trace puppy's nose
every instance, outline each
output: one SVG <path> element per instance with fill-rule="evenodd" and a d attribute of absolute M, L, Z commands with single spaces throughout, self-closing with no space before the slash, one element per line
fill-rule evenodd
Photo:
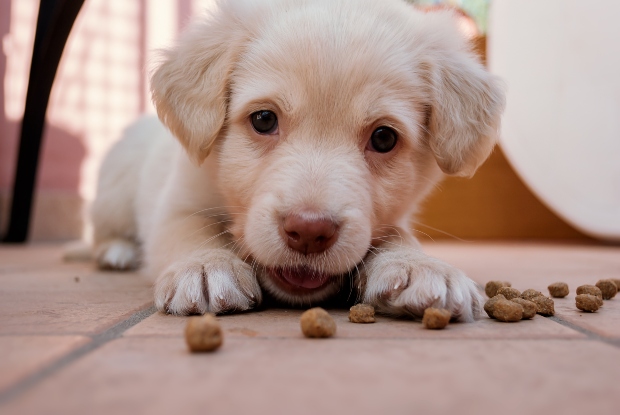
<path fill-rule="evenodd" d="M 335 243 L 338 237 L 338 225 L 331 219 L 311 211 L 304 211 L 294 214 L 290 214 L 285 217 L 281 224 L 283 236 L 287 242 L 288 246 L 295 250 L 304 254 L 319 253 L 325 251 Z"/>

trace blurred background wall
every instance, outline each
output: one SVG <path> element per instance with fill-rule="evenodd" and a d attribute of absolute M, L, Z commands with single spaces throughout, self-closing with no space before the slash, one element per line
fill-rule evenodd
<path fill-rule="evenodd" d="M 82 234 L 84 202 L 94 197 L 97 168 L 104 154 L 126 126 L 142 113 L 153 111 L 148 92 L 147 75 L 148 63 L 156 59 L 156 50 L 169 44 L 194 13 L 209 7 L 213 0 L 87 0 L 79 14 L 66 45 L 51 95 L 47 114 L 30 240 L 52 240 L 76 238 Z M 0 0 L 0 37 L 1 41 L 0 68 L 0 198 L 0 229 L 6 229 L 9 199 L 11 191 L 17 153 L 20 122 L 23 114 L 39 0 Z"/>
<path fill-rule="evenodd" d="M 105 152 L 119 137 L 124 127 L 142 113 L 154 112 L 149 98 L 147 72 L 157 58 L 155 49 L 168 46 L 192 16 L 212 6 L 213 0 L 87 0 L 73 28 L 63 55 L 49 104 L 30 240 L 51 240 L 74 239 L 85 233 L 82 220 L 84 207 L 94 197 L 97 168 Z M 569 226 L 548 209 L 531 193 L 514 172 L 503 155 L 499 147 L 471 180 L 450 178 L 441 184 L 425 205 L 423 212 L 412 224 L 421 239 L 546 239 L 559 238 L 585 240 L 589 239 Z M 23 111 L 38 5 L 38 0 L 0 0 L 0 32 L 2 51 L 0 55 L 0 198 L 0 229 L 5 229 L 15 163 L 20 121 Z M 436 7 L 441 4 L 460 8 L 473 23 L 472 43 L 484 60 L 486 39 L 486 14 L 489 0 L 417 0 L 419 7 Z"/>

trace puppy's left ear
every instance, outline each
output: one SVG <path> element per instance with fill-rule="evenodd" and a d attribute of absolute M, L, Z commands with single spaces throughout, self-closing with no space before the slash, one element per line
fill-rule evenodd
<path fill-rule="evenodd" d="M 467 41 L 456 29 L 456 23 L 452 13 L 438 12 L 428 14 L 426 23 L 435 28 L 429 28 L 429 32 L 437 33 L 437 27 L 441 28 L 441 36 L 431 37 L 427 43 L 428 48 L 424 54 L 428 60 L 423 63 L 426 81 L 429 85 L 429 113 L 427 119 L 427 126 L 429 133 L 429 144 L 442 171 L 447 174 L 461 176 L 471 176 L 490 154 L 496 142 L 500 125 L 500 119 L 505 103 L 505 95 L 501 82 L 484 68 L 472 51 Z"/>
<path fill-rule="evenodd" d="M 227 96 L 232 70 L 242 45 L 245 32 L 236 15 L 233 2 L 229 2 L 194 23 L 185 31 L 177 45 L 164 52 L 163 61 L 152 75 L 151 82 L 152 97 L 160 119 L 170 130 L 185 148 L 190 158 L 195 164 L 200 165 L 209 154 L 217 138 L 224 126 L 227 112 Z"/>

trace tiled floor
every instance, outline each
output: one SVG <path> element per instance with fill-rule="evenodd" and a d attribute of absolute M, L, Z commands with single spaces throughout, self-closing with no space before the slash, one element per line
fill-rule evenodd
<path fill-rule="evenodd" d="M 225 344 L 214 354 L 192 355 L 186 351 L 182 334 L 186 318 L 163 315 L 153 310 L 149 280 L 142 275 L 96 272 L 90 264 L 62 264 L 60 246 L 4 247 L 0 247 L 0 414 L 194 414 L 412 414 L 483 414 L 620 413 L 620 297 L 605 302 L 604 308 L 593 314 L 580 313 L 574 306 L 574 296 L 555 300 L 556 316 L 508 324 L 484 318 L 473 324 L 453 324 L 443 331 L 425 331 L 420 323 L 380 317 L 374 325 L 349 324 L 345 310 L 331 310 L 339 327 L 335 338 L 323 340 L 303 339 L 298 326 L 299 310 L 278 309 L 219 317 L 225 331 Z M 425 246 L 429 253 L 457 265 L 481 284 L 491 279 L 509 280 L 518 289 L 534 288 L 544 292 L 549 282 L 566 281 L 571 288 L 603 278 L 620 278 L 620 247 L 503 243 L 438 243 Z"/>

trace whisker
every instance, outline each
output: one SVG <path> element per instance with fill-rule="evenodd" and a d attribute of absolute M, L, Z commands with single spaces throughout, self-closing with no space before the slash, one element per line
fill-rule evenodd
<path fill-rule="evenodd" d="M 198 249 L 203 247 L 204 245 L 217 238 L 227 233 L 230 233 L 230 231 L 226 230 L 222 232 L 221 232 L 216 235 L 212 236 L 202 243 L 200 245 L 198 248 Z"/>
<path fill-rule="evenodd" d="M 417 221 L 411 220 L 411 222 L 417 225 L 425 227 L 437 232 L 441 233 L 447 236 L 451 237 L 455 239 L 464 242 L 471 243 L 474 241 L 470 240 L 466 240 L 444 231 L 425 224 Z"/>
<path fill-rule="evenodd" d="M 218 207 L 213 207 L 199 210 L 191 214 L 184 218 L 184 220 L 185 220 L 193 216 L 201 213 L 207 211 L 216 209 L 220 209 L 239 208 L 244 208 L 241 206 L 220 206 Z"/>
<path fill-rule="evenodd" d="M 434 242 L 436 241 L 428 234 L 424 232 L 414 228 L 412 228 L 413 231 L 418 232 L 426 236 Z"/>

